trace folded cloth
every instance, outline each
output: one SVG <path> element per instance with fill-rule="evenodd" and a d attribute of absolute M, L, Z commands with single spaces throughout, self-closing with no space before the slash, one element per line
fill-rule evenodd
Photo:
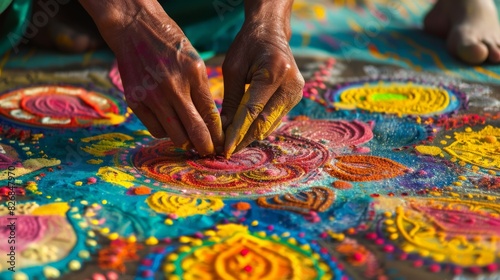
<path fill-rule="evenodd" d="M 27 21 L 30 17 L 31 6 L 32 0 L 2 0 L 0 3 L 0 54 L 3 54 L 16 46 L 23 40 L 23 35 Z"/>

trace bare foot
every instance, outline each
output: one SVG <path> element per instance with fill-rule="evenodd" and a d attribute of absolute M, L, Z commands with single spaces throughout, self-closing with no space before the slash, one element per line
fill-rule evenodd
<path fill-rule="evenodd" d="M 54 17 L 50 17 L 48 23 L 40 28 L 39 32 L 33 39 L 33 43 L 38 46 L 47 48 L 56 49 L 63 52 L 78 53 L 95 49 L 104 46 L 104 42 L 100 36 L 98 31 L 90 16 L 86 12 L 79 4 L 78 1 L 73 1 L 68 4 L 59 6 L 60 10 Z M 33 14 L 42 9 L 37 1 L 33 2 Z"/>
<path fill-rule="evenodd" d="M 493 0 L 438 0 L 434 7 L 426 16 L 424 22 L 424 30 L 430 33 L 442 37 L 446 37 L 448 50 L 466 63 L 473 64 L 480 64 L 486 61 L 493 63 L 500 63 L 500 26 L 496 7 Z"/>

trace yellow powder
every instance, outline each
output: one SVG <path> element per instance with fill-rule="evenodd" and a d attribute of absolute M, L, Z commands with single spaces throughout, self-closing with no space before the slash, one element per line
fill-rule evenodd
<path fill-rule="evenodd" d="M 450 96 L 446 90 L 439 88 L 408 84 L 388 83 L 381 83 L 376 85 L 364 85 L 357 87 L 348 89 L 343 91 L 340 96 L 340 101 L 334 105 L 340 108 L 350 108 L 354 107 L 372 112 L 383 112 L 400 116 L 408 114 L 417 115 L 424 115 L 439 112 L 447 108 L 450 103 Z"/>
<path fill-rule="evenodd" d="M 92 155 L 100 157 L 105 156 L 116 150 L 116 149 L 128 147 L 128 144 L 126 144 L 126 141 L 131 141 L 135 139 L 130 136 L 120 133 L 110 133 L 84 138 L 80 140 L 85 143 L 93 141 L 97 141 L 97 143 L 94 143 L 89 146 L 82 147 L 82 150 Z"/>
<path fill-rule="evenodd" d="M 200 214 L 207 214 L 207 213 L 220 210 L 224 205 L 223 201 L 215 198 L 209 199 L 204 198 L 188 197 L 177 196 L 165 192 L 159 191 L 148 197 L 146 201 L 150 208 L 159 213 L 171 214 L 175 214 L 180 217 L 185 217 Z"/>
<path fill-rule="evenodd" d="M 489 125 L 478 131 L 474 131 L 470 128 L 468 128 L 463 132 L 456 132 L 454 136 L 455 141 L 448 146 L 444 150 L 454 157 L 458 158 L 461 162 L 470 164 L 493 170 L 500 170 L 500 142 L 496 139 L 500 137 L 500 128 Z"/>
<path fill-rule="evenodd" d="M 88 162 L 86 163 L 98 165 L 102 163 L 104 161 L 101 159 L 91 159 L 86 161 Z"/>
<path fill-rule="evenodd" d="M 442 152 L 441 148 L 435 146 L 431 146 L 419 145 L 420 146 L 416 146 L 415 148 L 419 153 L 427 155 L 436 156 L 440 155 Z"/>
<path fill-rule="evenodd" d="M 30 213 L 33 215 L 53 215 L 66 216 L 66 212 L 70 209 L 69 204 L 65 202 L 59 202 L 57 203 L 53 203 L 45 205 L 40 206 L 35 209 Z"/>
<path fill-rule="evenodd" d="M 128 188 L 133 186 L 134 185 L 133 181 L 135 180 L 134 176 L 130 175 L 111 167 L 101 167 L 98 171 L 97 175 L 103 180 L 109 183 L 110 183 L 122 186 Z"/>

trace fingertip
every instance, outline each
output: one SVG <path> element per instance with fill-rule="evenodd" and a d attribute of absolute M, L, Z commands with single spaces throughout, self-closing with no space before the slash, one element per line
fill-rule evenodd
<path fill-rule="evenodd" d="M 238 134 L 233 125 L 231 124 L 228 128 L 226 134 L 225 144 L 224 149 L 226 154 L 232 155 L 236 147 L 243 138 L 242 136 Z"/>
<path fill-rule="evenodd" d="M 200 134 L 199 136 L 195 137 L 195 139 L 191 138 L 191 142 L 194 144 L 195 148 L 199 155 L 203 157 L 213 155 L 215 154 L 215 149 L 214 144 L 211 139 L 210 134 L 206 133 L 202 138 Z"/>

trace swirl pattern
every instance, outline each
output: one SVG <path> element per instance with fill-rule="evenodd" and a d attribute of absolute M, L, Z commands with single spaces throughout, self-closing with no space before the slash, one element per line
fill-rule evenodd
<path fill-rule="evenodd" d="M 12 91 L 0 96 L 0 114 L 14 121 L 37 126 L 70 128 L 77 127 L 87 127 L 95 125 L 114 125 L 119 124 L 125 121 L 128 115 L 124 102 L 99 93 L 95 91 L 90 91 L 83 88 L 68 86 L 58 86 L 48 85 L 20 89 Z"/>
<path fill-rule="evenodd" d="M 332 190 L 325 187 L 314 187 L 308 190 L 295 195 L 291 194 L 277 195 L 269 199 L 266 197 L 261 197 L 257 199 L 257 204 L 262 207 L 266 208 L 292 211 L 301 214 L 307 214 L 311 211 L 325 212 L 332 204 L 335 198 L 335 194 Z"/>
<path fill-rule="evenodd" d="M 452 111 L 458 107 L 459 103 L 456 96 L 448 90 L 442 87 L 434 87 L 408 83 L 402 83 L 393 82 L 389 83 L 356 84 L 345 87 L 335 92 L 335 106 L 339 108 L 350 109 L 358 108 L 366 111 L 403 115 L 429 115 Z"/>
<path fill-rule="evenodd" d="M 179 277 L 179 279 L 333 279 L 336 267 L 332 267 L 318 254 L 313 258 L 314 253 L 309 246 L 297 246 L 286 241 L 280 241 L 250 232 L 244 227 L 232 224 L 218 226 L 214 236 L 206 241 L 202 241 L 201 245 L 190 247 L 186 247 L 182 254 L 172 254 L 166 258 L 167 262 L 164 266 L 167 278 Z"/>
<path fill-rule="evenodd" d="M 394 216 L 387 217 L 385 222 L 381 223 L 392 241 L 396 243 L 408 254 L 418 253 L 425 257 L 431 257 L 440 264 L 446 264 L 451 263 L 463 267 L 486 267 L 499 262 L 498 251 L 500 224 L 499 216 L 500 208 L 497 204 L 470 200 L 458 200 L 454 198 L 440 198 L 426 199 L 422 198 L 409 201 L 410 207 L 397 207 Z"/>
<path fill-rule="evenodd" d="M 8 252 L 11 245 L 7 243 L 9 236 L 15 236 L 16 248 L 21 251 L 32 243 L 36 243 L 42 240 L 47 227 L 47 222 L 52 217 L 48 216 L 41 216 L 23 215 L 16 217 L 17 219 L 12 227 L 13 228 L 9 227 L 11 221 L 9 219 L 10 216 L 1 216 L 0 221 L 3 225 L 0 230 L 0 235 L 5 242 L 0 245 L 0 249 L 4 251 L 4 252 Z"/>
<path fill-rule="evenodd" d="M 179 217 L 185 217 L 198 214 L 206 214 L 213 211 L 220 210 L 224 205 L 223 201 L 215 198 L 213 199 L 206 199 L 190 197 L 185 197 L 169 194 L 165 192 L 156 192 L 156 193 L 148 197 L 147 202 L 150 207 L 157 212 L 168 214 L 175 214 Z"/>
<path fill-rule="evenodd" d="M 42 117 L 47 116 L 58 118 L 63 118 L 69 115 L 84 118 L 96 119 L 101 117 L 105 118 L 104 114 L 93 108 L 92 104 L 88 104 L 85 100 L 76 96 L 56 95 L 40 95 L 38 96 L 26 96 L 21 101 L 21 107 L 26 111 L 34 115 L 37 115 Z"/>
<path fill-rule="evenodd" d="M 132 159 L 134 166 L 147 176 L 168 184 L 168 187 L 172 187 L 178 190 L 185 190 L 200 191 L 207 195 L 223 196 L 228 195 L 246 195 L 272 193 L 278 190 L 282 184 L 294 182 L 314 176 L 317 172 L 318 167 L 322 166 L 329 158 L 329 153 L 323 145 L 296 136 L 280 136 L 269 140 L 263 141 L 245 149 L 228 160 L 220 157 L 210 158 L 201 158 L 178 151 L 170 141 L 158 141 L 149 146 L 138 149 Z"/>
<path fill-rule="evenodd" d="M 317 142 L 323 142 L 328 141 L 328 147 L 337 147 L 359 145 L 367 142 L 371 140 L 373 136 L 371 128 L 367 124 L 357 121 L 352 121 L 352 122 L 340 120 L 302 120 L 300 121 L 292 121 L 285 124 L 280 130 L 281 133 L 292 135 L 299 135 L 302 137 L 313 140 Z"/>
<path fill-rule="evenodd" d="M 337 178 L 348 181 L 355 181 L 359 182 L 368 181 L 373 181 L 393 178 L 399 176 L 403 175 L 407 168 L 403 165 L 389 159 L 372 156 L 350 155 L 336 157 L 332 164 L 325 165 L 325 170 L 331 175 Z"/>
<path fill-rule="evenodd" d="M 451 155 L 470 164 L 493 170 L 500 170 L 500 128 L 489 125 L 478 131 L 474 131 L 469 128 L 462 132 L 456 132 L 454 137 L 455 141 L 443 149 Z"/>

